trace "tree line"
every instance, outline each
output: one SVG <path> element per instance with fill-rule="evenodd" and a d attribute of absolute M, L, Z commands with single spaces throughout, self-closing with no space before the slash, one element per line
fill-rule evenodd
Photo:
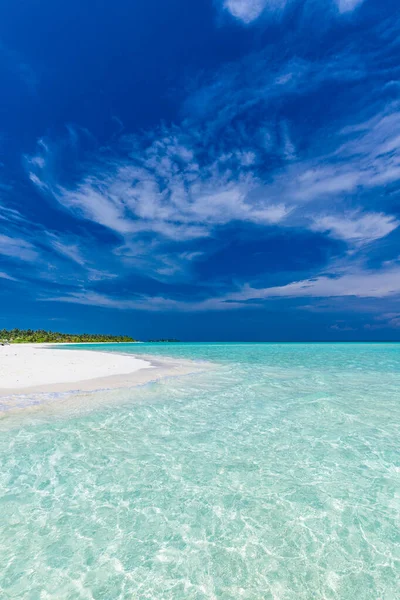
<path fill-rule="evenodd" d="M 107 342 L 131 342 L 135 341 L 132 337 L 128 336 L 101 334 L 90 334 L 86 333 L 80 334 L 75 334 L 47 331 L 42 329 L 36 330 L 29 329 L 25 330 L 15 328 L 10 330 L 4 329 L 0 330 L 0 342 L 21 343 L 58 343 L 62 342 L 75 343 L 92 342 L 96 343 Z"/>

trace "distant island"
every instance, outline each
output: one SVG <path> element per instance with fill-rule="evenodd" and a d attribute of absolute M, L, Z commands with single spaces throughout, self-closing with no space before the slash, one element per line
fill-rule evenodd
<path fill-rule="evenodd" d="M 128 336 L 100 334 L 87 334 L 89 333 L 76 334 L 64 333 L 48 331 L 40 329 L 36 330 L 29 329 L 25 330 L 15 328 L 11 330 L 4 329 L 0 330 L 0 344 L 8 343 L 91 343 L 114 342 L 119 343 L 136 341 L 132 337 Z"/>
<path fill-rule="evenodd" d="M 147 341 L 150 343 L 158 343 L 162 342 L 164 343 L 169 342 L 167 343 L 175 342 L 179 342 L 180 340 L 172 338 L 170 339 L 165 339 L 161 338 L 163 339 L 152 339 Z"/>

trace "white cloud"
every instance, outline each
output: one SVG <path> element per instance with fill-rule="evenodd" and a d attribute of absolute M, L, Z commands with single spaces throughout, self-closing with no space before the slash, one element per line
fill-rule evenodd
<path fill-rule="evenodd" d="M 181 123 L 139 136 L 125 136 L 120 140 L 124 150 L 118 156 L 118 148 L 87 164 L 86 171 L 75 185 L 67 186 L 57 181 L 57 173 L 49 173 L 50 166 L 55 163 L 51 144 L 39 140 L 39 154 L 26 160 L 32 182 L 44 193 L 51 193 L 61 205 L 77 216 L 107 227 L 125 238 L 148 232 L 179 241 L 210 236 L 215 228 L 233 221 L 262 224 L 291 224 L 296 217 L 296 208 L 300 206 L 304 216 L 316 228 L 319 222 L 314 207 L 302 208 L 304 203 L 340 200 L 365 190 L 400 181 L 400 113 L 398 104 L 392 104 L 372 119 L 344 129 L 339 128 L 323 139 L 315 138 L 313 147 L 308 141 L 307 158 L 301 155 L 301 148 L 307 145 L 299 129 L 282 119 L 275 130 L 266 123 L 255 133 L 250 117 L 254 108 L 258 119 L 261 106 L 265 115 L 278 98 L 309 93 L 327 81 L 341 82 L 366 77 L 366 70 L 354 54 L 345 49 L 333 59 L 312 63 L 298 59 L 279 63 L 279 68 L 269 68 L 267 57 L 263 53 L 219 72 L 209 85 L 201 86 L 188 104 L 191 116 Z M 279 155 L 281 168 L 268 171 L 272 155 Z M 60 154 L 61 143 L 54 153 L 55 157 Z M 231 124 L 240 121 L 237 131 Z M 346 235 L 349 242 L 358 236 Z M 334 223 L 331 230 L 339 235 Z M 358 226 L 366 226 L 366 220 Z M 268 136 L 269 146 L 264 143 Z"/>
<path fill-rule="evenodd" d="M 0 220 L 14 222 L 20 222 L 25 220 L 22 216 L 20 212 L 14 209 L 5 206 L 1 204 L 0 205 Z"/>
<path fill-rule="evenodd" d="M 29 242 L 23 239 L 19 238 L 15 238 L 0 234 L 0 254 L 1 254 L 7 257 L 14 258 L 30 262 L 34 261 L 38 258 L 38 254 L 36 250 L 33 245 Z"/>
<path fill-rule="evenodd" d="M 235 18 L 241 21 L 246 25 L 254 22 L 261 16 L 264 11 L 275 12 L 283 11 L 286 5 L 288 0 L 223 0 L 223 8 L 228 11 Z M 364 0 L 334 0 L 341 14 L 351 12 L 363 3 Z M 325 4 L 329 5 L 329 0 L 324 0 Z"/>
<path fill-rule="evenodd" d="M 357 212 L 351 212 L 338 215 L 316 216 L 311 226 L 313 231 L 327 232 L 333 237 L 347 241 L 355 245 L 360 245 L 371 242 L 386 236 L 399 226 L 399 222 L 392 216 L 379 213 L 368 213 L 364 214 Z"/>
<path fill-rule="evenodd" d="M 255 288 L 246 284 L 241 290 L 221 296 L 208 298 L 203 300 L 185 301 L 157 296 L 138 295 L 133 298 L 119 298 L 85 290 L 54 297 L 45 298 L 41 300 L 91 305 L 106 308 L 126 310 L 167 311 L 178 311 L 191 312 L 217 310 L 229 310 L 260 305 L 265 299 L 282 298 L 330 298 L 351 297 L 380 299 L 400 295 L 400 267 L 379 271 L 363 271 L 347 272 L 333 276 L 320 276 L 291 283 L 287 285 L 265 288 Z"/>
<path fill-rule="evenodd" d="M 137 149 L 138 140 L 129 138 L 125 141 L 132 144 L 131 160 L 112 161 L 94 168 L 75 188 L 69 189 L 60 185 L 53 185 L 52 192 L 59 203 L 77 215 L 102 225 L 124 236 L 140 232 L 150 231 L 179 241 L 208 236 L 214 227 L 224 225 L 232 221 L 267 224 L 280 222 L 285 219 L 289 211 L 282 201 L 271 202 L 268 197 L 254 197 L 253 192 L 262 185 L 252 171 L 256 159 L 253 151 L 222 155 L 208 164 L 201 165 L 194 139 L 179 140 L 176 136 L 165 136 L 157 139 L 146 148 Z"/>
<path fill-rule="evenodd" d="M 190 281 L 192 277 L 192 271 L 191 264 L 205 254 L 204 252 L 196 250 L 192 251 L 173 251 L 169 248 L 167 253 L 160 240 L 153 239 L 149 241 L 139 240 L 135 237 L 114 249 L 114 253 L 123 264 L 124 267 L 130 270 L 134 269 L 138 271 L 146 273 L 147 276 L 159 281 L 171 283 L 171 276 L 174 281 Z"/>
<path fill-rule="evenodd" d="M 44 190 L 48 188 L 47 184 L 40 179 L 36 174 L 31 172 L 29 175 L 30 180 L 38 187 L 44 189 Z M 41 162 L 39 159 L 39 157 L 35 157 L 35 160 L 32 159 L 32 165 L 40 166 Z M 43 167 L 45 163 L 43 159 Z"/>
<path fill-rule="evenodd" d="M 268 0 L 225 0 L 224 4 L 224 8 L 230 12 L 232 16 L 242 21 L 246 24 L 248 24 L 256 20 L 261 14 L 264 10 L 268 3 Z"/>
<path fill-rule="evenodd" d="M 13 281 L 17 281 L 19 280 L 11 276 L 4 272 L 0 272 L 0 278 L 9 280 Z"/>
<path fill-rule="evenodd" d="M 33 183 L 45 193 L 50 192 L 60 205 L 76 216 L 104 226 L 121 236 L 120 246 L 111 252 L 121 269 L 136 268 L 162 281 L 172 278 L 188 279 L 190 258 L 159 246 L 172 240 L 181 241 L 214 236 L 217 228 L 235 222 L 308 228 L 344 240 L 354 249 L 387 235 L 399 225 L 393 216 L 384 214 L 384 208 L 362 206 L 365 191 L 400 182 L 400 113 L 398 104 L 391 104 L 373 118 L 344 128 L 339 124 L 318 136 L 318 132 L 305 139 L 300 128 L 275 112 L 274 106 L 278 97 L 308 94 L 327 81 L 343 82 L 365 78 L 368 69 L 344 49 L 342 54 L 331 61 L 310 64 L 305 61 L 292 61 L 268 70 L 264 54 L 254 67 L 251 61 L 234 65 L 199 93 L 190 106 L 195 108 L 181 125 L 167 127 L 135 137 L 124 136 L 107 155 L 105 148 L 90 162 L 85 159 L 85 171 L 76 184 L 68 186 L 59 182 L 56 173 L 48 170 L 56 161 L 58 146 L 52 158 L 52 145 L 41 142 L 41 154 L 26 161 Z M 358 268 L 352 274 L 339 272 L 260 291 L 251 287 L 221 297 L 189 302 L 160 297 L 113 298 L 89 291 L 60 296 L 52 300 L 128 309 L 169 310 L 219 310 L 236 308 L 271 297 L 340 296 L 383 297 L 394 292 L 385 278 Z M 61 240 L 53 248 L 77 264 L 83 264 L 84 259 L 79 247 L 73 241 Z M 254 130 L 253 108 L 258 119 L 261 112 L 270 119 Z M 240 70 L 245 68 L 249 71 L 244 78 Z M 92 269 L 94 280 L 98 272 Z"/>
<path fill-rule="evenodd" d="M 285 159 L 284 167 L 265 183 L 260 178 L 256 169 L 263 160 L 262 150 L 256 147 L 216 153 L 213 148 L 207 148 L 213 158 L 204 165 L 204 148 L 199 142 L 200 131 L 193 125 L 188 133 L 183 127 L 165 131 L 145 147 L 139 137 L 124 137 L 124 145 L 131 148 L 130 158 L 113 158 L 94 164 L 75 187 L 68 188 L 54 182 L 54 176 L 45 172 L 46 160 L 28 160 L 30 166 L 40 173 L 38 186 L 43 189 L 43 180 L 51 182 L 45 184 L 59 204 L 77 216 L 92 221 L 116 232 L 128 243 L 132 237 L 151 232 L 160 238 L 181 241 L 209 237 L 215 229 L 235 221 L 263 225 L 300 226 L 324 232 L 353 246 L 360 246 L 383 237 L 395 229 L 399 223 L 392 216 L 355 207 L 341 212 L 340 202 L 360 192 L 400 181 L 400 113 L 396 103 L 371 119 L 340 130 L 331 137 L 331 152 L 323 154 L 317 146 L 313 159 L 297 158 L 287 122 L 281 123 L 281 143 L 279 150 Z M 62 244 L 55 249 L 82 265 L 83 258 L 75 244 Z M 322 202 L 336 201 L 335 214 L 329 214 Z M 47 145 L 44 152 L 52 152 Z"/>
<path fill-rule="evenodd" d="M 344 13 L 353 11 L 354 10 L 363 3 L 364 0 L 336 0 L 337 5 L 340 13 Z"/>
<path fill-rule="evenodd" d="M 62 240 L 54 234 L 49 234 L 49 240 L 52 247 L 56 251 L 63 256 L 82 266 L 84 266 L 86 262 L 84 257 L 82 255 L 80 247 L 77 243 L 69 243 Z"/>
<path fill-rule="evenodd" d="M 289 217 L 285 219 L 284 225 L 290 225 L 295 222 L 316 231 L 327 232 L 333 237 L 347 241 L 351 245 L 359 246 L 385 236 L 396 228 L 399 223 L 394 217 L 360 205 L 358 200 L 364 192 L 385 187 L 400 183 L 400 106 L 396 103 L 390 105 L 383 111 L 371 119 L 340 130 L 336 135 L 332 134 L 330 141 L 332 151 L 324 153 L 317 148 L 313 158 L 305 160 L 298 159 L 287 164 L 275 174 L 272 180 L 263 186 L 265 196 L 269 198 L 271 203 L 280 199 L 285 205 Z M 330 215 L 327 206 L 331 207 L 334 202 L 335 213 Z"/>
<path fill-rule="evenodd" d="M 393 295 L 400 294 L 400 267 L 376 271 L 367 271 L 361 270 L 328 276 L 322 275 L 315 278 L 298 281 L 286 285 L 259 289 L 246 286 L 239 292 L 231 294 L 225 298 L 240 302 L 277 297 L 329 297 L 352 296 L 363 298 L 382 298 Z"/>
<path fill-rule="evenodd" d="M 226 310 L 244 307 L 242 302 L 224 301 L 212 298 L 198 301 L 190 302 L 157 296 L 138 295 L 132 299 L 113 297 L 98 292 L 85 291 L 75 292 L 62 296 L 49 297 L 40 299 L 43 301 L 73 303 L 112 309 L 127 310 L 164 311 L 176 311 L 185 312 L 215 310 Z"/>

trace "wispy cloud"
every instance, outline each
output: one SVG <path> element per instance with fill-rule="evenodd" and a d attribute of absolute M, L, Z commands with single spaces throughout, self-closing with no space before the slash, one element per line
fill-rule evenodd
<path fill-rule="evenodd" d="M 386 236 L 397 228 L 400 223 L 392 216 L 379 213 L 369 213 L 363 214 L 360 212 L 346 212 L 340 215 L 325 216 L 321 215 L 314 218 L 314 223 L 310 226 L 313 230 L 327 233 L 333 237 L 347 241 L 355 245 L 359 245 L 366 244 Z"/>
<path fill-rule="evenodd" d="M 57 282 L 81 284 L 115 278 L 116 274 L 104 268 L 105 261 L 112 267 L 113 260 L 107 260 L 109 253 L 91 236 L 85 239 L 85 236 L 49 231 L 39 223 L 29 221 L 17 211 L 10 211 L 7 215 L 6 223 L 8 234 L 0 234 L 0 255 L 16 263 L 21 261 L 30 263 L 28 269 L 24 270 L 24 278 L 45 282 Z M 19 280 L 6 273 L 2 273 L 2 277 L 15 280 Z"/>
<path fill-rule="evenodd" d="M 57 252 L 81 266 L 84 266 L 86 262 L 84 256 L 83 258 L 82 253 L 78 243 L 68 243 L 64 241 L 58 236 L 51 233 L 47 235 L 51 245 Z"/>
<path fill-rule="evenodd" d="M 336 0 L 340 13 L 344 13 L 353 11 L 354 10 L 364 2 L 364 0 Z"/>
<path fill-rule="evenodd" d="M 205 149 L 196 147 L 196 141 L 182 130 L 174 135 L 169 131 L 146 147 L 137 149 L 138 139 L 125 139 L 125 144 L 131 144 L 131 158 L 99 164 L 72 190 L 57 184 L 51 187 L 52 193 L 59 203 L 77 215 L 102 225 L 122 235 L 151 231 L 168 238 L 184 240 L 208 236 L 214 227 L 224 225 L 234 220 L 252 223 L 277 223 L 285 219 L 288 211 L 282 202 L 271 202 L 268 198 L 252 197 L 252 193 L 262 184 L 252 170 L 253 153 L 224 153 L 208 164 L 202 164 L 200 155 Z M 36 184 L 36 179 L 31 176 L 32 181 Z"/>
<path fill-rule="evenodd" d="M 194 312 L 212 310 L 225 310 L 241 308 L 245 305 L 241 302 L 211 298 L 206 300 L 190 301 L 180 300 L 159 296 L 137 295 L 133 298 L 124 298 L 112 296 L 106 294 L 85 290 L 57 296 L 41 298 L 42 301 L 51 302 L 59 302 L 86 305 L 112 309 L 125 310 L 142 310 L 152 312 L 178 311 L 185 312 Z"/>
<path fill-rule="evenodd" d="M 400 314 L 398 313 L 390 313 L 382 316 L 382 318 L 387 320 L 389 325 L 392 327 L 396 328 L 400 328 Z"/>
<path fill-rule="evenodd" d="M 368 271 L 362 270 L 334 275 L 322 275 L 315 278 L 298 281 L 287 285 L 264 288 L 255 288 L 246 284 L 241 290 L 220 296 L 196 300 L 181 300 L 159 296 L 137 295 L 133 298 L 121 298 L 84 290 L 58 296 L 44 298 L 42 300 L 90 305 L 123 310 L 171 311 L 197 312 L 199 311 L 230 310 L 247 307 L 261 306 L 265 300 L 277 298 L 299 299 L 304 298 L 337 298 L 344 297 L 369 298 L 380 299 L 400 295 L 400 266 L 395 268 L 378 271 Z"/>
<path fill-rule="evenodd" d="M 18 281 L 18 279 L 4 272 L 0 272 L 0 278 L 5 279 L 12 281 Z"/>
<path fill-rule="evenodd" d="M 1 254 L 9 258 L 23 260 L 21 261 L 33 262 L 38 258 L 38 254 L 36 250 L 32 244 L 24 239 L 19 238 L 15 238 L 5 235 L 0 235 L 0 254 Z"/>
<path fill-rule="evenodd" d="M 27 158 L 28 175 L 37 188 L 75 216 L 99 224 L 116 233 L 126 241 L 151 233 L 161 238 L 180 241 L 204 238 L 214 234 L 216 229 L 233 222 L 267 225 L 300 226 L 329 231 L 331 235 L 355 244 L 361 243 L 363 231 L 366 241 L 379 238 L 394 227 L 395 220 L 383 210 L 356 204 L 360 192 L 396 183 L 400 178 L 400 113 L 398 103 L 381 103 L 374 116 L 353 115 L 349 110 L 331 123 L 328 132 L 319 133 L 316 127 L 309 136 L 282 114 L 281 104 L 293 104 L 326 86 L 345 87 L 350 82 L 365 82 L 375 73 L 380 75 L 385 44 L 377 44 L 362 57 L 344 42 L 340 51 L 311 61 L 301 57 L 275 60 L 271 52 L 262 51 L 223 68 L 207 81 L 203 81 L 184 103 L 181 122 L 134 136 L 122 136 L 117 144 L 85 159 L 81 176 L 74 181 L 62 182 L 53 158 L 67 149 L 40 139 L 38 154 Z M 340 228 L 340 218 L 346 219 L 351 214 L 354 227 Z M 387 66 L 385 77 L 396 78 L 396 66 Z M 335 211 L 329 211 L 322 202 L 337 202 Z M 79 137 L 70 130 L 75 152 Z M 381 37 L 395 34 L 382 27 Z M 346 199 L 346 211 L 339 204 Z"/>
<path fill-rule="evenodd" d="M 278 188 L 285 199 L 302 203 L 351 194 L 362 190 L 397 183 L 400 179 L 400 112 L 398 103 L 392 103 L 372 118 L 342 129 L 334 133 L 330 142 L 331 152 L 316 152 L 311 160 L 301 160 L 277 173 L 270 189 Z"/>
<path fill-rule="evenodd" d="M 8 207 L 4 204 L 0 204 L 0 221 L 18 222 L 25 221 L 25 220 L 21 213 L 17 210 L 10 207 Z"/>
<path fill-rule="evenodd" d="M 231 294 L 226 298 L 239 302 L 277 297 L 290 297 L 294 298 L 311 297 L 334 297 L 353 296 L 363 298 L 382 298 L 400 294 L 400 267 L 392 267 L 394 268 L 373 271 L 361 270 L 356 270 L 346 273 L 339 274 L 321 275 L 314 278 L 295 282 L 286 285 L 259 289 L 246 286 L 239 292 Z"/>
<path fill-rule="evenodd" d="M 77 216 L 90 220 L 114 231 L 124 237 L 143 232 L 153 232 L 166 238 L 187 240 L 209 236 L 213 229 L 235 221 L 262 224 L 290 224 L 297 218 L 295 209 L 307 203 L 311 230 L 328 231 L 336 237 L 357 244 L 384 237 L 398 225 L 392 216 L 374 212 L 363 214 L 359 206 L 343 214 L 329 214 L 319 206 L 317 215 L 311 203 L 336 198 L 400 181 L 400 114 L 397 104 L 393 104 L 371 119 L 339 130 L 331 139 L 330 153 L 321 153 L 317 148 L 312 159 L 296 158 L 294 144 L 289 136 L 287 123 L 282 128 L 284 166 L 276 171 L 269 182 L 260 178 L 259 165 L 266 157 L 261 147 L 253 146 L 243 153 L 232 149 L 230 153 L 222 152 L 210 162 L 204 162 L 204 147 L 197 142 L 198 130 L 188 134 L 185 129 L 165 131 L 146 147 L 136 138 L 124 138 L 124 144 L 131 148 L 130 158 L 113 159 L 92 165 L 89 173 L 72 189 L 50 180 L 45 185 L 57 202 Z M 41 161 L 30 162 L 41 174 L 39 188 L 46 177 L 46 161 L 45 154 Z"/>
<path fill-rule="evenodd" d="M 400 179 L 400 110 L 392 92 L 381 96 L 378 89 L 368 105 L 358 100 L 371 81 L 396 80 L 399 66 L 387 60 L 385 36 L 394 36 L 382 26 L 365 52 L 355 51 L 354 33 L 330 53 L 302 53 L 304 40 L 297 40 L 289 54 L 264 50 L 224 67 L 198 82 L 183 104 L 178 122 L 135 135 L 114 136 L 108 145 L 84 154 L 68 178 L 56 160 L 69 164 L 81 141 L 69 128 L 68 143 L 40 139 L 37 153 L 25 162 L 33 185 L 58 209 L 75 218 L 78 227 L 106 239 L 108 266 L 103 269 L 94 257 L 100 247 L 79 241 L 78 237 L 51 233 L 41 242 L 50 247 L 58 261 L 66 259 L 81 276 L 76 285 L 44 296 L 43 300 L 82 304 L 120 310 L 179 311 L 231 310 L 248 306 L 265 306 L 266 300 L 276 298 L 388 298 L 400 293 L 399 266 L 385 263 L 381 270 L 368 270 L 366 256 L 385 236 L 388 246 L 399 232 L 394 203 L 386 199 L 397 190 Z M 288 237 L 301 231 L 308 240 L 318 239 L 340 250 L 345 263 L 304 270 L 297 279 L 282 286 L 283 277 L 271 279 L 267 262 L 255 277 L 221 286 L 217 295 L 210 282 L 207 290 L 178 293 L 171 283 L 192 283 L 191 274 L 203 259 L 206 263 L 210 245 L 222 246 L 225 233 L 234 228 L 250 231 L 263 231 L 266 240 L 272 230 L 283 229 Z M 227 0 L 224 8 L 241 21 L 251 24 L 266 10 L 282 10 L 286 2 Z M 104 292 L 108 285 L 96 285 L 97 281 L 119 274 L 126 278 L 135 273 L 151 279 L 153 295 L 129 286 L 119 296 Z M 310 118 L 310 98 L 316 102 L 336 93 L 338 101 L 318 113 L 318 119 Z M 354 10 L 362 2 L 340 3 L 340 12 Z"/>

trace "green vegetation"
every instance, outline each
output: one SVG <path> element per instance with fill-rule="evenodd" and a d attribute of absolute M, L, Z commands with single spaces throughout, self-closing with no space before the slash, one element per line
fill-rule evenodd
<path fill-rule="evenodd" d="M 73 334 L 39 330 L 34 331 L 30 329 L 26 330 L 14 329 L 10 330 L 2 329 L 0 332 L 0 343 L 8 342 L 13 343 L 58 343 L 62 342 L 75 343 L 91 342 L 95 343 L 110 342 L 132 342 L 136 340 L 128 336 L 121 336 L 97 334 Z"/>

